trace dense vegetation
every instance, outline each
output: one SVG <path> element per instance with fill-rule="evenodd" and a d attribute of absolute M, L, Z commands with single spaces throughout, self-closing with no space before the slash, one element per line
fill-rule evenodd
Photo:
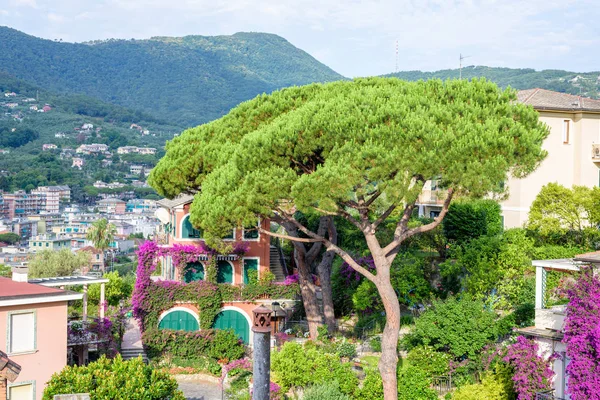
<path fill-rule="evenodd" d="M 462 78 L 466 79 L 484 77 L 504 88 L 509 86 L 520 90 L 524 89 L 539 88 L 596 98 L 600 98 L 600 81 L 598 81 L 599 72 L 592 72 L 582 73 L 559 70 L 547 70 L 537 71 L 533 69 L 517 69 L 481 66 L 470 66 L 462 68 Z M 387 75 L 411 81 L 423 79 L 459 79 L 459 69 L 449 69 L 431 72 L 415 71 L 403 71 Z"/>
<path fill-rule="evenodd" d="M 36 38 L 6 27 L 0 27 L 0 52 L 4 60 L 0 69 L 13 76 L 56 92 L 87 95 L 112 103 L 144 111 L 182 126 L 188 126 L 218 118 L 234 106 L 259 94 L 287 86 L 342 79 L 340 75 L 320 63 L 279 36 L 261 33 L 238 33 L 234 35 L 213 37 L 193 36 L 174 38 L 159 37 L 146 40 L 110 40 L 79 44 L 56 42 Z M 70 102 L 75 105 L 80 97 L 73 97 Z"/>

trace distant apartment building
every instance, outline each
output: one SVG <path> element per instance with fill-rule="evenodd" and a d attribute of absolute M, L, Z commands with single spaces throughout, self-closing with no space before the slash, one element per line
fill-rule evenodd
<path fill-rule="evenodd" d="M 54 226 L 59 226 L 63 224 L 66 218 L 60 213 L 43 213 L 41 214 L 29 216 L 29 220 L 35 221 L 37 224 L 37 234 L 45 234 L 53 231 Z"/>
<path fill-rule="evenodd" d="M 20 282 L 0 276 L 0 343 L 10 358 L 22 367 L 17 379 L 7 384 L 8 400 L 41 400 L 46 384 L 54 373 L 60 372 L 67 364 L 67 343 L 68 339 L 67 310 L 69 301 L 82 299 L 83 294 L 27 283 L 26 274 Z M 20 274 L 13 273 L 14 279 L 19 280 Z"/>
<path fill-rule="evenodd" d="M 125 147 L 120 147 L 117 149 L 117 153 L 120 154 L 130 154 L 134 153 L 141 154 L 149 154 L 151 155 L 156 154 L 156 148 L 145 147 L 127 146 L 123 146 Z"/>
<path fill-rule="evenodd" d="M 106 198 L 96 202 L 96 207 L 100 213 L 117 214 L 117 215 L 121 214 L 125 214 L 126 210 L 126 202 L 122 200 L 115 198 Z"/>
<path fill-rule="evenodd" d="M 46 198 L 45 205 L 45 211 L 49 213 L 59 213 L 60 209 L 61 202 L 70 202 L 71 192 L 69 186 L 65 185 L 59 186 L 42 186 L 35 189 L 30 192 L 33 194 L 38 194 Z"/>
<path fill-rule="evenodd" d="M 141 199 L 132 199 L 127 202 L 126 207 L 126 212 L 129 213 L 138 213 L 138 214 L 146 212 L 152 212 L 158 208 L 157 202 L 155 200 Z"/>
<path fill-rule="evenodd" d="M 49 234 L 34 236 L 29 239 L 29 251 L 34 253 L 46 250 L 58 251 L 64 249 L 71 249 L 71 237 L 67 236 L 57 236 Z"/>
<path fill-rule="evenodd" d="M 3 193 L 1 196 L 2 198 L 0 214 L 3 218 L 12 219 L 17 217 L 21 217 L 29 215 L 38 214 L 42 211 L 44 211 L 46 206 L 45 202 L 46 200 L 45 196 L 34 193 L 27 194 L 25 191 L 21 190 L 13 193 Z"/>
<path fill-rule="evenodd" d="M 43 144 L 42 149 L 44 151 L 53 150 L 57 149 L 57 145 L 53 144 Z"/>
<path fill-rule="evenodd" d="M 83 154 L 87 155 L 94 154 L 100 154 L 108 152 L 109 148 L 108 145 L 104 144 L 83 144 L 76 149 L 76 153 L 79 154 Z"/>
<path fill-rule="evenodd" d="M 144 175 L 147 175 L 149 171 L 149 168 L 148 170 L 142 165 L 131 165 L 130 168 L 130 173 L 136 175 L 140 175 L 143 171 Z"/>
<path fill-rule="evenodd" d="M 18 235 L 23 239 L 28 239 L 33 236 L 38 235 L 38 221 L 28 218 L 18 218 L 13 220 L 12 225 L 12 232 Z"/>

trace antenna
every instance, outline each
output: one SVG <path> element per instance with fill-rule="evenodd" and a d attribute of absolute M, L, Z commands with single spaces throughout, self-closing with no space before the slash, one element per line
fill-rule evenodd
<path fill-rule="evenodd" d="M 396 45 L 395 49 L 396 53 L 395 66 L 395 72 L 398 73 L 399 69 L 399 49 L 398 40 L 396 40 Z"/>
<path fill-rule="evenodd" d="M 470 56 L 463 56 L 460 52 L 459 57 L 459 79 L 462 79 L 462 61 L 467 58 L 472 57 Z"/>

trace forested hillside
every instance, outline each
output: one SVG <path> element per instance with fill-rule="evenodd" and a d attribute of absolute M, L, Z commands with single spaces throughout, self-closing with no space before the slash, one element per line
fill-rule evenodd
<path fill-rule="evenodd" d="M 510 86 L 516 89 L 524 89 L 539 88 L 596 98 L 600 98 L 600 72 L 579 73 L 560 70 L 547 70 L 537 71 L 533 69 L 521 69 L 499 68 L 480 66 L 470 66 L 462 68 L 462 78 L 467 79 L 475 77 L 484 77 L 496 83 L 502 87 Z M 443 80 L 451 78 L 459 78 L 459 69 L 448 69 L 433 72 L 411 71 L 403 71 L 386 75 L 406 80 L 413 81 L 421 79 L 426 79 L 438 78 Z"/>
<path fill-rule="evenodd" d="M 238 33 L 231 36 L 204 37 L 192 36 L 177 38 L 158 37 L 146 40 L 117 40 L 99 41 L 82 44 L 66 43 L 40 39 L 6 27 L 0 27 L 0 52 L 3 58 L 0 71 L 58 93 L 81 94 L 144 112 L 182 127 L 193 126 L 220 117 L 234 106 L 259 94 L 288 86 L 342 79 L 343 77 L 279 36 L 261 33 Z"/>

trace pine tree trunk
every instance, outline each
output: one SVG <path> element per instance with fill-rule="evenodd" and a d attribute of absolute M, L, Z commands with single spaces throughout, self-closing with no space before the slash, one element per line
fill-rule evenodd
<path fill-rule="evenodd" d="M 308 323 L 309 331 L 311 339 L 315 340 L 318 334 L 317 329 L 322 323 L 322 317 L 317 300 L 317 291 L 316 286 L 313 281 L 309 266 L 306 263 L 305 252 L 296 248 L 296 262 L 298 270 L 299 283 L 303 302 Z"/>
<path fill-rule="evenodd" d="M 330 259 L 327 251 L 318 267 L 318 274 L 321 285 L 323 306 L 323 310 L 324 322 L 327 326 L 330 333 L 336 331 L 336 323 L 334 311 L 332 290 L 331 281 L 331 265 L 335 254 L 332 251 Z"/>
<path fill-rule="evenodd" d="M 383 302 L 386 314 L 386 323 L 382 337 L 382 353 L 378 367 L 383 380 L 384 400 L 398 400 L 397 369 L 398 357 L 397 350 L 400 326 L 400 308 L 397 296 L 390 282 L 389 277 L 384 278 L 378 275 L 378 279 L 376 285 Z"/>

